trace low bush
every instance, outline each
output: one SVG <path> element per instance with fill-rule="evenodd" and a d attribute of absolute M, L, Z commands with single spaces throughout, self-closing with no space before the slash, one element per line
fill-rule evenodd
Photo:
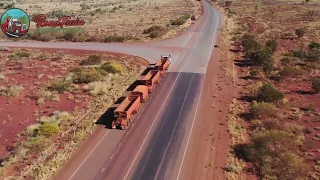
<path fill-rule="evenodd" d="M 293 57 L 303 58 L 307 58 L 308 56 L 308 52 L 303 50 L 298 50 L 296 51 L 292 51 L 291 53 Z"/>
<path fill-rule="evenodd" d="M 60 132 L 60 129 L 58 124 L 56 123 L 45 123 L 41 124 L 37 130 L 37 135 L 47 137 L 49 137 Z"/>
<path fill-rule="evenodd" d="M 33 124 L 28 126 L 26 132 L 28 135 L 33 136 L 35 135 L 36 131 L 40 126 L 42 124 L 36 123 L 38 124 Z"/>
<path fill-rule="evenodd" d="M 80 65 L 96 65 L 101 63 L 101 55 L 91 55 L 86 59 L 82 60 L 80 63 Z"/>
<path fill-rule="evenodd" d="M 69 119 L 70 119 L 71 115 L 67 112 L 62 112 L 56 111 L 58 112 L 54 112 L 55 114 L 50 115 L 52 116 L 42 116 L 39 120 L 40 123 L 51 123 L 60 124 L 60 123 Z"/>
<path fill-rule="evenodd" d="M 153 26 L 149 28 L 144 30 L 143 33 L 144 34 L 150 34 L 148 35 L 152 38 L 158 38 L 166 34 L 168 30 L 165 28 L 161 26 L 153 25 L 155 26 Z"/>
<path fill-rule="evenodd" d="M 276 115 L 275 106 L 273 104 L 264 102 L 258 102 L 254 101 L 251 103 L 251 107 L 250 111 L 252 114 L 254 118 L 264 119 L 266 118 L 275 117 Z"/>
<path fill-rule="evenodd" d="M 313 41 L 311 42 L 310 43 L 308 46 L 310 50 L 316 50 L 320 49 L 320 43 L 314 42 Z"/>
<path fill-rule="evenodd" d="M 260 49 L 258 50 L 250 50 L 246 53 L 246 57 L 250 60 L 252 64 L 256 65 L 261 66 L 263 65 L 271 62 L 272 56 L 271 52 L 266 49 Z"/>
<path fill-rule="evenodd" d="M 316 93 L 320 92 L 320 78 L 315 78 L 313 79 L 312 80 L 312 88 L 315 92 Z"/>
<path fill-rule="evenodd" d="M 38 137 L 30 137 L 26 143 L 23 145 L 31 151 L 35 153 L 40 153 L 42 152 L 52 145 L 54 143 L 51 140 L 40 136 L 36 136 Z"/>
<path fill-rule="evenodd" d="M 48 59 L 48 55 L 45 53 L 40 54 L 37 58 L 39 60 L 44 60 Z"/>
<path fill-rule="evenodd" d="M 108 63 L 104 63 L 101 67 L 100 65 L 100 70 L 102 70 L 106 72 L 107 73 L 111 73 L 115 74 L 116 73 L 120 73 L 124 72 L 124 69 L 121 64 L 120 64 L 113 62 L 106 62 Z"/>
<path fill-rule="evenodd" d="M 320 43 L 315 42 L 311 41 L 313 42 L 310 42 L 309 46 L 308 44 L 309 50 L 319 50 L 320 48 Z"/>
<path fill-rule="evenodd" d="M 65 39 L 63 40 L 72 41 L 76 41 L 76 37 L 77 33 L 74 31 L 68 30 L 70 31 L 64 31 L 62 37 L 61 38 Z"/>
<path fill-rule="evenodd" d="M 11 85 L 9 86 L 5 86 L 7 87 L 1 86 L 0 87 L 0 96 L 4 96 L 13 97 L 20 95 L 21 93 L 24 89 L 25 88 L 21 86 Z"/>
<path fill-rule="evenodd" d="M 61 92 L 67 91 L 71 88 L 72 84 L 72 82 L 71 81 L 61 80 L 57 80 L 55 81 L 47 88 L 51 91 L 57 91 L 59 93 L 63 93 Z"/>
<path fill-rule="evenodd" d="M 110 43 L 113 42 L 123 42 L 127 39 L 123 36 L 116 35 L 113 35 L 105 37 L 104 42 Z"/>
<path fill-rule="evenodd" d="M 171 25 L 178 26 L 182 25 L 186 23 L 186 20 L 191 18 L 191 15 L 187 14 L 184 15 L 174 20 L 171 20 L 170 23 Z"/>
<path fill-rule="evenodd" d="M 280 100 L 284 98 L 284 94 L 280 91 L 275 88 L 274 87 L 271 83 L 265 83 L 261 88 L 260 86 L 257 97 L 258 101 L 270 102 L 274 102 Z"/>
<path fill-rule="evenodd" d="M 89 93 L 89 95 L 94 96 L 103 95 L 107 93 L 109 91 L 110 85 L 109 83 L 100 81 L 96 81 L 98 82 L 93 82 L 89 83 L 87 87 L 85 88 Z"/>
<path fill-rule="evenodd" d="M 102 75 L 96 70 L 94 69 L 92 69 L 88 71 L 82 71 L 74 73 L 73 79 L 73 83 L 88 83 L 102 79 Z"/>
<path fill-rule="evenodd" d="M 250 34 L 244 34 L 241 39 L 241 42 L 243 47 L 245 51 L 256 50 L 254 51 L 261 49 L 262 45 L 258 42 L 254 36 Z"/>
<path fill-rule="evenodd" d="M 285 66 L 279 73 L 281 76 L 290 77 L 297 77 L 303 74 L 303 71 L 301 69 L 297 69 L 293 67 L 289 66 Z"/>
<path fill-rule="evenodd" d="M 32 54 L 28 51 L 26 50 L 19 50 L 14 52 L 16 56 L 21 57 L 28 57 Z"/>
<path fill-rule="evenodd" d="M 252 162 L 256 166 L 259 173 L 258 174 L 261 179 L 299 179 L 303 179 L 307 177 L 309 169 L 308 165 L 304 161 L 302 157 L 297 154 L 301 144 L 298 143 L 298 137 L 283 131 L 273 130 L 253 135 L 252 144 L 238 145 L 234 147 L 237 156 L 243 158 L 244 160 Z"/>
<path fill-rule="evenodd" d="M 278 45 L 276 40 L 268 40 L 266 43 L 266 47 L 270 48 L 272 52 L 275 52 L 277 48 Z"/>

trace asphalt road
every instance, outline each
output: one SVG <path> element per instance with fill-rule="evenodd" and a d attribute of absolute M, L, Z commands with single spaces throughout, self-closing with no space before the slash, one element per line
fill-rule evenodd
<path fill-rule="evenodd" d="M 88 43 L 55 43 L 23 42 L 0 42 L 0 46 L 17 47 L 51 48 L 78 49 L 108 51 L 130 54 L 139 56 L 153 62 L 157 61 L 161 54 L 171 54 L 173 63 L 168 72 L 147 103 L 139 113 L 135 119 L 132 126 L 127 131 L 115 130 L 109 130 L 102 126 L 97 126 L 94 133 L 84 142 L 71 159 L 54 178 L 61 180 L 89 180 L 93 179 L 98 180 L 106 179 L 110 180 L 127 179 L 139 179 L 143 180 L 156 179 L 188 179 L 188 177 L 183 177 L 184 171 L 185 158 L 197 113 L 203 83 L 203 79 L 219 29 L 220 23 L 220 15 L 205 1 L 203 1 L 204 13 L 202 17 L 187 31 L 175 38 L 168 40 L 147 44 L 110 44 Z M 174 50 L 181 48 L 181 50 Z"/>

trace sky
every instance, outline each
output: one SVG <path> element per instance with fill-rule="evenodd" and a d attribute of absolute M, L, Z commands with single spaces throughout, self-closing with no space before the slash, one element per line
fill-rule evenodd
<path fill-rule="evenodd" d="M 7 13 L 9 16 L 11 16 L 16 19 L 21 17 L 25 15 L 25 12 L 21 11 L 23 10 L 17 9 L 11 9 L 10 11 L 6 11 L 2 16 L 1 22 L 3 21 L 6 16 Z"/>

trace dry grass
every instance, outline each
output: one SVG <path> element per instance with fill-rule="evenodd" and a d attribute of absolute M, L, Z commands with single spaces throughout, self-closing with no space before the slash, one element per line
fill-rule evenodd
<path fill-rule="evenodd" d="M 23 86 L 11 85 L 9 86 L 0 86 L 0 96 L 5 96 L 14 97 L 19 95 L 24 89 L 24 87 Z"/>
<path fill-rule="evenodd" d="M 241 119 L 238 115 L 245 110 L 243 108 L 236 99 L 233 99 L 232 103 L 230 104 L 229 109 L 227 123 L 228 132 L 230 136 L 230 146 L 229 151 L 227 157 L 227 164 L 225 168 L 224 167 L 225 173 L 225 179 L 232 180 L 242 180 L 247 179 L 240 174 L 245 166 L 245 164 L 242 160 L 238 159 L 232 151 L 232 147 L 238 143 L 244 142 L 246 139 L 246 132 L 242 125 L 243 121 Z M 221 61 L 225 62 L 223 66 L 221 67 L 224 71 L 224 75 L 232 78 L 232 82 L 236 88 L 238 83 L 236 70 L 234 66 L 234 61 L 235 56 L 229 53 L 229 49 L 231 49 L 232 34 L 235 30 L 236 25 L 234 20 L 230 18 L 223 17 L 223 21 L 225 25 L 222 30 L 221 45 Z"/>
<path fill-rule="evenodd" d="M 243 121 L 238 115 L 243 112 L 244 112 L 244 110 L 240 103 L 235 99 L 234 98 L 232 104 L 230 104 L 228 118 L 228 131 L 230 135 L 230 146 L 232 147 L 237 144 L 246 142 L 246 132 L 245 128 L 242 127 L 243 123 Z M 245 162 L 244 161 L 237 158 L 234 153 L 230 150 L 227 157 L 227 164 L 225 168 L 226 170 L 226 179 L 231 180 L 242 180 L 247 179 L 240 174 L 245 166 Z"/>

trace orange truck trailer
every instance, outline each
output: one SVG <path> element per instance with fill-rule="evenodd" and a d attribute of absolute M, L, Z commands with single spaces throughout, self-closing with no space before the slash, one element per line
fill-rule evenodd
<path fill-rule="evenodd" d="M 130 94 L 129 96 L 124 99 L 121 103 L 114 111 L 114 117 L 116 118 L 112 123 L 112 128 L 116 128 L 119 127 L 124 130 L 131 124 L 131 119 L 133 115 L 137 113 L 141 104 L 140 101 L 140 95 L 136 95 Z"/>
<path fill-rule="evenodd" d="M 147 99 L 149 94 L 148 93 L 148 87 L 144 85 L 139 85 L 131 92 L 131 96 L 132 95 L 140 96 L 140 101 L 141 103 L 145 103 Z"/>
<path fill-rule="evenodd" d="M 147 86 L 149 94 L 150 93 L 151 93 L 155 86 L 155 85 L 159 83 L 161 78 L 160 75 L 161 77 L 160 71 L 156 70 L 150 70 L 146 75 L 141 78 L 140 79 L 140 83 L 141 81 L 143 85 Z"/>

